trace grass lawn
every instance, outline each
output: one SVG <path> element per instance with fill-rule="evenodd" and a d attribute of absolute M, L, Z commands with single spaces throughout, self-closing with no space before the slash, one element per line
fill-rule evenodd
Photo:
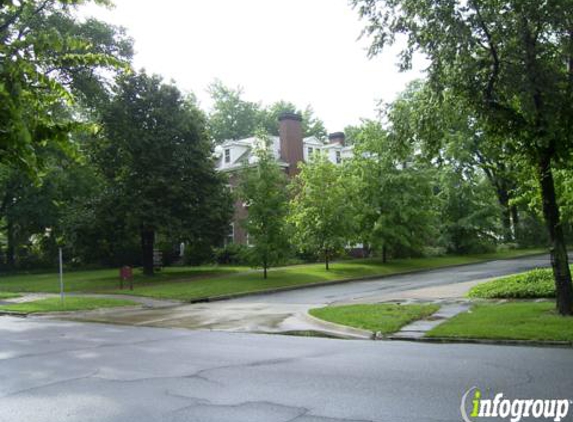
<path fill-rule="evenodd" d="M 138 305 L 138 303 L 128 300 L 100 298 L 80 297 L 66 297 L 62 306 L 59 298 L 50 298 L 34 301 L 0 306 L 0 310 L 22 312 L 27 313 L 50 312 L 74 311 L 79 310 L 91 310 L 101 308 L 106 308 Z"/>
<path fill-rule="evenodd" d="M 16 294 L 18 293 L 8 292 L 0 292 L 0 299 L 9 299 L 19 297 L 22 295 Z"/>
<path fill-rule="evenodd" d="M 573 341 L 573 317 L 561 317 L 555 311 L 555 304 L 551 302 L 534 303 L 528 302 L 512 302 L 500 304 L 484 304 L 476 305 L 468 312 L 460 314 L 438 326 L 429 332 L 426 336 L 435 337 L 492 339 L 530 340 L 547 341 Z"/>
<path fill-rule="evenodd" d="M 250 270 L 245 266 L 214 266 L 180 267 L 169 267 L 164 269 L 151 278 L 143 275 L 140 269 L 134 269 L 134 287 L 143 286 L 151 284 L 206 278 Z M 119 288 L 119 269 L 103 269 L 99 270 L 79 271 L 70 271 L 64 273 L 65 290 L 69 292 L 98 292 L 113 290 Z M 35 273 L 0 276 L 0 292 L 36 292 L 59 293 L 59 283 L 57 271 L 49 273 Z"/>
<path fill-rule="evenodd" d="M 512 250 L 491 254 L 393 260 L 386 264 L 374 259 L 349 260 L 332 263 L 330 271 L 326 271 L 322 263 L 292 266 L 273 269 L 269 272 L 269 279 L 263 280 L 261 272 L 251 271 L 246 267 L 216 266 L 188 267 L 174 267 L 166 269 L 154 277 L 146 277 L 136 271 L 134 279 L 134 291 L 118 291 L 118 269 L 108 270 L 73 272 L 64 274 L 66 291 L 89 292 L 109 292 L 169 299 L 186 300 L 198 299 L 233 294 L 263 291 L 271 289 L 307 285 L 323 282 L 370 276 L 396 274 L 416 270 L 420 270 L 479 262 L 490 259 L 500 259 L 545 252 L 541 249 L 529 250 Z M 27 292 L 57 292 L 59 288 L 56 272 L 49 274 L 35 274 L 0 277 L 0 291 Z"/>
<path fill-rule="evenodd" d="M 309 312 L 312 316 L 331 322 L 352 327 L 388 334 L 396 332 L 403 326 L 413 321 L 425 318 L 436 312 L 440 307 L 434 304 L 424 305 L 371 304 L 360 304 L 358 305 L 336 306 L 311 309 Z"/>

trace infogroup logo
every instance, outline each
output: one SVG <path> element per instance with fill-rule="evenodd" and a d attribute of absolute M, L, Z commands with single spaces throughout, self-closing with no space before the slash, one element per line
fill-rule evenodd
<path fill-rule="evenodd" d="M 570 406 L 572 401 L 568 399 L 510 399 L 504 398 L 504 393 L 496 393 L 489 399 L 482 398 L 482 392 L 476 387 L 472 387 L 463 394 L 460 409 L 462 417 L 465 422 L 473 422 L 487 418 L 508 419 L 512 422 L 519 422 L 525 419 L 540 419 L 551 420 L 555 422 L 560 422 L 568 415 Z M 469 397 L 473 391 L 473 400 Z M 471 402 L 467 402 L 469 398 Z"/>

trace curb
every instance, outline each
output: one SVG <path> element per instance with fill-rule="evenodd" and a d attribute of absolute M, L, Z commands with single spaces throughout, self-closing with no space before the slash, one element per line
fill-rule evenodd
<path fill-rule="evenodd" d="M 26 317 L 30 314 L 27 313 L 15 311 L 0 311 L 0 316 L 11 316 L 22 317 Z"/>
<path fill-rule="evenodd" d="M 315 331 L 320 331 L 340 338 L 349 339 L 370 340 L 374 339 L 375 335 L 372 331 L 341 325 L 323 320 L 315 317 L 306 312 L 299 315 L 299 316 L 308 323 L 317 327 Z"/>
<path fill-rule="evenodd" d="M 266 290 L 231 294 L 225 295 L 199 298 L 187 300 L 183 300 L 182 303 L 194 304 L 195 303 L 204 303 L 228 300 L 238 298 L 254 296 L 259 296 L 296 290 L 300 290 L 354 282 L 377 280 L 395 276 L 410 275 L 438 270 L 455 268 L 497 261 L 502 261 L 547 255 L 547 251 L 543 253 L 537 253 L 510 258 L 506 258 L 490 259 L 476 262 L 460 264 L 449 265 L 438 267 L 422 269 L 400 272 L 391 274 L 376 275 L 354 278 L 335 280 L 297 286 L 289 286 Z"/>
<path fill-rule="evenodd" d="M 412 338 L 402 337 L 394 335 L 390 335 L 383 338 L 382 340 L 418 342 L 423 343 L 446 344 L 474 344 L 489 345 L 512 346 L 548 347 L 573 348 L 573 342 L 565 341 L 546 341 L 524 340 L 496 339 L 459 338 L 437 337 L 430 337 Z"/>

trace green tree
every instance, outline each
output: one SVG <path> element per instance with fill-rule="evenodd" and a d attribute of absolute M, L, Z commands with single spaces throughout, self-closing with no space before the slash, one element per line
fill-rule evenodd
<path fill-rule="evenodd" d="M 72 20 L 72 15 L 77 5 L 85 2 L 77 0 L 32 0 L 28 1 L 4 1 L 0 3 L 0 131 L 2 135 L 0 143 L 0 162 L 19 166 L 33 173 L 38 170 L 41 150 L 51 143 L 68 150 L 72 145 L 68 135 L 78 123 L 77 117 L 68 111 L 74 100 L 73 90 L 69 84 L 74 72 L 86 72 L 102 69 L 124 67 L 125 63 L 112 51 L 99 51 L 87 38 L 63 25 L 53 25 L 54 21 Z M 108 4 L 108 1 L 96 0 L 97 4 Z"/>
<path fill-rule="evenodd" d="M 541 193 L 543 214 L 546 222 L 551 244 L 551 258 L 556 287 L 556 306 L 561 315 L 573 315 L 573 288 L 552 169 L 570 159 L 573 148 L 573 63 L 573 0 L 543 2 L 532 0 L 473 0 L 465 2 L 446 2 L 439 0 L 352 0 L 361 16 L 368 21 L 365 33 L 372 37 L 370 55 L 375 55 L 402 34 L 408 40 L 401 56 L 402 69 L 410 68 L 415 50 L 423 53 L 429 60 L 428 74 L 431 86 L 437 93 L 448 88 L 480 117 L 488 122 L 487 129 L 497 133 L 505 140 L 511 140 L 515 151 L 535 169 Z"/>
<path fill-rule="evenodd" d="M 347 245 L 353 234 L 353 216 L 347 200 L 345 183 L 341 167 L 331 163 L 324 154 L 314 154 L 311 162 L 303 164 L 300 172 L 293 181 L 293 189 L 294 197 L 290 203 L 290 214 L 288 220 L 292 225 L 294 230 L 294 242 L 301 251 L 320 254 L 324 258 L 327 271 L 330 259 Z"/>
<path fill-rule="evenodd" d="M 220 143 L 226 140 L 246 138 L 253 135 L 259 124 L 260 107 L 259 104 L 247 101 L 242 99 L 243 92 L 241 88 L 233 89 L 225 86 L 221 81 L 217 80 L 210 85 L 209 92 L 214 102 L 212 111 L 209 116 L 208 124 L 210 133 L 215 142 Z"/>
<path fill-rule="evenodd" d="M 365 121 L 361 127 L 354 133 L 355 157 L 345 165 L 346 180 L 354 180 L 355 197 L 351 201 L 354 206 L 359 229 L 357 241 L 361 241 L 372 247 L 382 250 L 384 263 L 390 250 L 395 254 L 419 254 L 424 246 L 428 245 L 435 234 L 436 223 L 435 218 L 436 210 L 433 191 L 434 171 L 416 160 L 412 150 L 396 147 L 391 141 L 387 132 L 378 121 Z"/>
<path fill-rule="evenodd" d="M 221 81 L 217 80 L 209 86 L 209 92 L 214 102 L 212 111 L 209 116 L 208 123 L 210 134 L 217 144 L 226 140 L 246 138 L 252 136 L 256 133 L 262 131 L 269 135 L 278 136 L 278 116 L 284 112 L 299 113 L 303 119 L 302 123 L 303 137 L 314 136 L 320 139 L 326 139 L 326 130 L 322 121 L 316 116 L 310 104 L 303 110 L 298 109 L 294 104 L 286 101 L 278 101 L 265 108 L 259 103 L 243 100 L 243 91 L 240 87 L 233 89 L 224 85 Z"/>
<path fill-rule="evenodd" d="M 258 161 L 253 165 L 249 165 L 242 170 L 239 189 L 239 195 L 248 209 L 248 215 L 242 223 L 247 231 L 251 247 L 249 251 L 253 264 L 263 268 L 264 278 L 267 279 L 267 269 L 284 259 L 289 249 L 288 235 L 286 229 L 285 221 L 288 208 L 288 196 L 286 175 L 277 162 L 264 137 L 259 135 L 262 143 L 255 152 Z"/>
<path fill-rule="evenodd" d="M 96 162 L 107 183 L 108 200 L 118 216 L 122 216 L 123 225 L 140 234 L 144 274 L 153 274 L 153 251 L 158 230 L 176 242 L 209 240 L 212 245 L 221 241 L 227 229 L 232 211 L 232 204 L 222 176 L 215 171 L 211 148 L 205 132 L 203 114 L 197 107 L 193 98 L 185 98 L 175 86 L 163 83 L 160 77 L 147 75 L 142 72 L 119 79 L 116 94 L 103 115 L 105 137 L 97 144 Z"/>
<path fill-rule="evenodd" d="M 436 198 L 439 211 L 438 237 L 440 245 L 444 246 L 448 252 L 459 254 L 478 253 L 488 252 L 494 247 L 499 230 L 499 207 L 495 202 L 493 188 L 478 169 L 468 169 L 463 166 L 458 166 L 454 163 L 441 165 L 438 174 L 437 187 L 438 193 Z"/>
<path fill-rule="evenodd" d="M 504 241 L 513 242 L 518 231 L 519 217 L 517 206 L 513 202 L 516 186 L 515 167 L 511 158 L 514 152 L 510 142 L 485 130 L 478 117 L 465 107 L 463 102 L 454 97 L 446 90 L 438 97 L 424 81 L 415 81 L 391 104 L 383 111 L 392 127 L 392 132 L 402 142 L 413 143 L 429 161 L 436 160 L 440 163 L 446 163 L 448 167 L 464 174 L 480 178 L 484 174 L 494 190 L 499 205 Z M 477 180 L 476 186 L 480 184 L 482 180 Z M 478 167 L 482 172 L 475 172 Z"/>

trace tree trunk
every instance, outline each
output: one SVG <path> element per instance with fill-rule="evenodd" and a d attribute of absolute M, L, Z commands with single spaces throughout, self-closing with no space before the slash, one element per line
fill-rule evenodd
<path fill-rule="evenodd" d="M 513 237 L 516 242 L 520 240 L 519 219 L 519 212 L 517 206 L 513 205 L 511 207 L 512 227 L 513 233 Z"/>
<path fill-rule="evenodd" d="M 503 228 L 503 234 L 504 242 L 508 243 L 513 240 L 512 232 L 511 217 L 511 208 L 509 204 L 509 195 L 507 191 L 498 187 L 497 192 L 498 200 L 500 204 L 502 209 L 502 213 L 501 220 Z"/>
<path fill-rule="evenodd" d="M 325 250 L 325 267 L 328 272 L 329 269 L 329 259 L 328 250 Z"/>
<path fill-rule="evenodd" d="M 267 272 L 268 264 L 266 258 L 263 262 L 264 278 L 265 279 L 267 279 Z"/>
<path fill-rule="evenodd" d="M 143 273 L 146 275 L 154 275 L 154 262 L 153 258 L 155 234 L 153 229 L 142 225 L 141 230 L 141 237 L 142 259 Z"/>
<path fill-rule="evenodd" d="M 551 159 L 547 156 L 543 156 L 539 158 L 538 169 L 539 173 L 538 175 L 541 188 L 543 211 L 544 216 L 548 230 L 551 244 L 550 249 L 552 266 L 555 280 L 556 292 L 556 305 L 558 312 L 562 315 L 573 315 L 573 289 L 565 241 L 562 227 L 560 221 L 560 214 L 556 199 L 555 188 L 551 168 Z"/>
<path fill-rule="evenodd" d="M 382 248 L 382 259 L 383 263 L 387 263 L 387 246 L 384 244 Z"/>
<path fill-rule="evenodd" d="M 15 269 L 15 236 L 13 224 L 10 222 L 8 222 L 7 227 L 7 237 L 6 260 L 6 264 L 8 269 Z"/>

